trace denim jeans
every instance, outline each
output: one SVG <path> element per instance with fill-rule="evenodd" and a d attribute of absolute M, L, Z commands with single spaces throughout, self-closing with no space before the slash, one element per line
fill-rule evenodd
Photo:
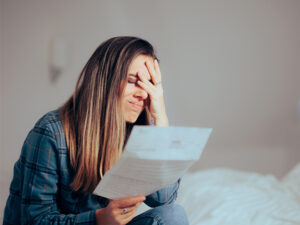
<path fill-rule="evenodd" d="M 183 207 L 179 205 L 175 204 L 170 204 L 168 205 L 163 205 L 149 210 L 133 218 L 128 224 L 129 225 L 187 225 L 189 224 L 187 216 L 185 211 Z"/>

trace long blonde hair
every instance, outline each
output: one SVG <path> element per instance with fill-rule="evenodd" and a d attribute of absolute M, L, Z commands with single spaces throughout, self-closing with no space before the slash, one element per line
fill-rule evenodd
<path fill-rule="evenodd" d="M 135 37 L 125 36 L 109 38 L 97 48 L 88 61 L 81 72 L 74 91 L 72 95 L 61 108 L 60 117 L 64 128 L 69 155 L 74 177 L 71 186 L 74 191 L 81 191 L 87 193 L 91 193 L 95 188 L 104 175 L 120 157 L 130 134 L 132 127 L 136 124 L 150 124 L 150 114 L 147 107 L 141 114 L 134 124 L 126 124 L 120 100 L 127 82 L 127 76 L 129 65 L 134 58 L 139 55 L 148 55 L 156 59 L 153 47 L 150 43 L 145 40 Z"/>

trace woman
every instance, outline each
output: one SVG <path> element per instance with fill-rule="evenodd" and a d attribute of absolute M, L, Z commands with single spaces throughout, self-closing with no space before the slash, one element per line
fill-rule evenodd
<path fill-rule="evenodd" d="M 182 207 L 172 204 L 176 198 L 180 180 L 169 186 L 147 196 L 137 196 L 113 200 L 91 194 L 103 176 L 120 157 L 130 134 L 132 127 L 137 124 L 150 125 L 152 119 L 156 126 L 168 126 L 168 120 L 165 109 L 159 66 L 152 45 L 143 39 L 125 36 L 112 38 L 104 42 L 98 47 L 82 70 L 76 85 L 75 91 L 63 106 L 43 116 L 29 133 L 24 143 L 20 157 L 14 167 L 14 175 L 10 188 L 10 194 L 7 201 L 4 216 L 4 224 L 95 224 L 99 225 L 118 224 L 187 224 L 187 218 Z M 136 209 L 143 202 L 153 208 L 135 218 Z"/>

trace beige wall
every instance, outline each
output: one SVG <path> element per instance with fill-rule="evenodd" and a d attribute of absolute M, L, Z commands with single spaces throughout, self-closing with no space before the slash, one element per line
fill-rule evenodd
<path fill-rule="evenodd" d="M 3 93 L 4 95 L 3 88 L 3 62 L 2 64 L 3 58 L 3 46 L 2 42 L 3 38 L 3 4 L 1 0 L 0 2 L 0 155 L 1 153 L 0 158 L 1 158 L 5 157 L 4 153 L 3 134 L 4 130 L 3 123 Z M 4 168 L 8 165 L 3 165 L 4 160 L 0 160 L 0 172 L 1 176 L 0 183 L 0 202 L 1 200 L 0 209 L 0 220 L 2 223 L 2 211 L 5 203 L 3 202 L 6 200 L 8 191 L 7 189 L 9 180 L 3 178 L 8 175 L 4 173 Z"/>
<path fill-rule="evenodd" d="M 300 94 L 300 66 L 300 0 L 265 0 L 243 1 L 235 0 L 221 1 L 181 1 L 167 0 L 141 1 L 137 0 L 121 1 L 97 1 L 53 0 L 49 1 L 29 0 L 22 1 L 12 0 L 1 0 L 1 65 L 1 92 L 0 105 L 1 127 L 0 131 L 1 155 L 0 159 L 1 171 L 1 202 L 4 203 L 8 194 L 8 186 L 12 176 L 13 165 L 19 155 L 23 141 L 36 120 L 46 112 L 59 106 L 72 92 L 78 74 L 90 55 L 103 40 L 114 35 L 138 35 L 152 42 L 157 49 L 160 58 L 169 118 L 172 125 L 213 127 L 214 131 L 200 161 L 193 169 L 217 167 L 228 167 L 265 173 L 272 173 L 280 177 L 299 161 L 300 157 L 299 149 L 300 117 L 297 117 L 296 107 Z M 49 40 L 54 37 L 61 37 L 67 42 L 67 67 L 57 83 L 51 83 L 48 70 L 48 50 Z"/>
<path fill-rule="evenodd" d="M 2 62 L 3 58 L 2 56 L 3 48 L 2 44 L 3 28 L 3 14 L 2 9 L 3 9 L 2 5 L 2 1 L 0 1 L 0 146 L 2 150 L 2 120 L 3 102 L 3 69 Z"/>

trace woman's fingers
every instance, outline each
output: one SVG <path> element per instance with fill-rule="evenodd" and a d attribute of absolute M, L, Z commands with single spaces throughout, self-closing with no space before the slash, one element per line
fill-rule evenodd
<path fill-rule="evenodd" d="M 139 196 L 138 196 L 126 198 L 115 200 L 114 201 L 113 199 L 114 205 L 115 203 L 118 208 L 124 208 L 134 206 L 138 203 L 142 202 L 146 199 L 145 196 L 141 196 L 143 195 Z"/>
<path fill-rule="evenodd" d="M 120 208 L 121 215 L 122 214 L 124 214 L 125 215 L 131 212 L 137 208 L 141 203 L 138 203 L 134 205 L 129 207 Z M 124 213 L 124 209 L 126 209 L 126 213 Z"/>
<path fill-rule="evenodd" d="M 114 200 L 110 200 L 109 205 L 104 208 L 98 211 L 97 212 L 96 217 L 97 221 L 101 221 L 101 224 L 120 224 L 124 225 L 128 223 L 133 218 L 136 213 L 137 207 L 146 199 L 145 196 L 137 196 L 133 197 L 125 198 Z"/>
<path fill-rule="evenodd" d="M 126 224 L 133 219 L 136 214 L 137 208 L 133 210 L 132 211 L 126 214 L 125 213 L 123 218 L 122 218 L 124 222 L 124 224 Z"/>
<path fill-rule="evenodd" d="M 158 62 L 155 58 L 154 63 L 154 68 L 156 72 L 158 80 L 161 82 L 162 78 L 161 77 L 161 73 Z"/>
<path fill-rule="evenodd" d="M 155 70 L 151 62 L 150 61 L 146 61 L 146 62 L 145 64 L 148 71 L 152 80 L 154 85 L 155 85 L 159 82 L 161 81 L 159 80 L 158 79 L 158 78 Z"/>
<path fill-rule="evenodd" d="M 137 72 L 137 73 L 139 80 L 143 81 L 144 83 L 150 86 L 150 85 L 154 86 L 153 85 L 150 81 L 146 79 L 146 75 L 144 74 L 140 71 Z"/>
<path fill-rule="evenodd" d="M 139 85 L 151 95 L 149 96 L 153 96 L 153 93 L 154 91 L 152 87 L 144 82 L 140 81 L 137 82 L 138 84 Z"/>
<path fill-rule="evenodd" d="M 153 86 L 153 84 L 148 80 L 146 78 L 141 72 L 139 72 L 137 73 L 140 80 L 137 81 L 138 84 L 142 87 L 151 95 L 153 95 L 155 92 L 155 86 Z"/>
<path fill-rule="evenodd" d="M 121 221 L 122 219 L 122 224 L 126 224 L 132 220 L 136 214 L 136 213 L 138 206 L 142 203 L 138 203 L 134 206 L 129 208 L 125 208 L 129 211 L 127 213 L 123 214 L 121 212 L 120 217 Z M 123 213 L 123 208 L 122 211 Z"/>
<path fill-rule="evenodd" d="M 149 73 L 153 81 L 154 85 L 156 85 L 156 84 L 161 82 L 162 78 L 161 80 L 161 74 L 158 62 L 157 60 L 153 60 L 155 61 L 152 63 L 149 61 L 146 62 L 146 66 Z"/>

